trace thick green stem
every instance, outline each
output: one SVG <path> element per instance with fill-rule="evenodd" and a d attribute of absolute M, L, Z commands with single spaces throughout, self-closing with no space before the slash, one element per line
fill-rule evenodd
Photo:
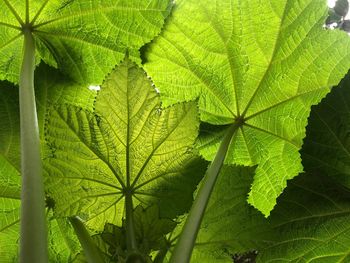
<path fill-rule="evenodd" d="M 104 261 L 102 255 L 93 241 L 89 233 L 80 219 L 76 217 L 72 217 L 68 220 L 70 220 L 71 224 L 73 227 L 82 247 L 84 252 L 84 254 L 88 263 L 103 263 Z"/>
<path fill-rule="evenodd" d="M 213 189 L 221 168 L 225 159 L 229 146 L 234 134 L 238 127 L 242 124 L 242 120 L 237 120 L 229 129 L 226 134 L 223 140 L 213 161 L 209 166 L 201 186 L 195 199 L 183 229 L 170 260 L 170 263 L 186 263 L 190 262 L 192 252 L 195 242 L 202 220 L 203 216 Z"/>
<path fill-rule="evenodd" d="M 23 28 L 24 40 L 24 49 L 22 66 L 20 76 L 19 90 L 20 112 L 21 140 L 21 169 L 22 181 L 21 204 L 21 214 L 20 263 L 44 263 L 48 262 L 46 221 L 45 212 L 45 200 L 40 151 L 40 147 L 39 130 L 36 109 L 34 86 L 35 54 L 35 44 L 31 29 Z"/>
<path fill-rule="evenodd" d="M 143 256 L 139 251 L 137 247 L 137 243 L 135 230 L 134 219 L 134 212 L 132 196 L 132 191 L 128 190 L 127 190 L 125 194 L 125 208 L 126 212 L 125 216 L 126 226 L 126 234 L 127 250 L 128 254 L 127 256 L 126 263 L 144 263 L 147 261 L 145 261 Z M 129 186 L 129 181 L 128 184 Z"/>
<path fill-rule="evenodd" d="M 128 192 L 127 192 L 125 196 L 125 202 L 126 216 L 125 214 L 126 222 L 126 226 L 127 244 L 127 248 L 129 252 L 136 252 L 137 250 L 136 234 L 135 233 L 134 222 L 133 209 L 132 194 Z"/>

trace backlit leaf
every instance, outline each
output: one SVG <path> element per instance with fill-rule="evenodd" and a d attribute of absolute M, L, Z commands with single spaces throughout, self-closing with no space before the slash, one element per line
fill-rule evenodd
<path fill-rule="evenodd" d="M 305 128 L 311 105 L 317 104 L 329 91 L 329 87 L 337 84 L 350 66 L 350 40 L 344 32 L 323 29 L 328 9 L 324 0 L 278 0 L 262 1 L 258 0 L 246 1 L 234 0 L 212 1 L 179 0 L 161 35 L 152 43 L 146 53 L 145 66 L 159 90 L 165 105 L 169 105 L 179 101 L 184 101 L 199 98 L 199 106 L 202 121 L 218 126 L 217 132 L 208 132 L 200 139 L 200 152 L 208 160 L 212 160 L 216 153 L 226 127 L 236 122 L 242 122 L 232 140 L 225 163 L 248 166 L 257 166 L 255 177 L 247 200 L 267 217 L 276 203 L 276 199 L 282 192 L 288 180 L 298 175 L 303 169 L 299 152 L 305 133 Z"/>
<path fill-rule="evenodd" d="M 245 196 L 249 190 L 250 184 L 253 179 L 253 170 L 245 168 L 231 168 L 225 167 L 222 172 L 228 176 L 221 176 L 216 186 L 199 234 L 191 263 L 233 263 L 232 257 L 236 254 L 243 255 L 250 251 L 257 251 L 256 263 L 279 262 L 349 262 L 350 230 L 350 191 L 343 188 L 328 178 L 317 174 L 303 174 L 288 183 L 288 187 L 278 200 L 278 204 L 267 220 L 245 202 Z"/>
<path fill-rule="evenodd" d="M 193 191 L 205 168 L 202 162 L 191 153 L 197 135 L 199 123 L 196 102 L 182 103 L 166 109 L 161 108 L 158 95 L 143 71 L 127 59 L 123 64 L 107 77 L 96 99 L 94 112 L 68 105 L 62 105 L 52 108 L 47 126 L 46 138 L 52 150 L 52 156 L 45 161 L 46 179 L 50 194 L 56 202 L 56 211 L 58 216 L 79 215 L 92 227 L 102 229 L 106 222 L 120 225 L 124 212 L 124 193 L 129 189 L 133 194 L 133 205 L 155 203 L 159 204 L 161 215 L 171 218 L 186 211 L 191 205 Z"/>
<path fill-rule="evenodd" d="M 160 32 L 165 18 L 169 13 L 171 6 L 168 0 L 121 0 L 117 1 L 111 0 L 63 0 L 55 1 L 43 0 L 13 1 L 6 0 L 0 2 L 0 79 L 5 79 L 17 83 L 21 66 L 23 40 L 22 27 L 29 24 L 32 28 L 37 48 L 37 60 L 42 59 L 49 65 L 57 66 L 65 73 L 74 79 L 84 83 L 100 83 L 108 72 L 124 58 L 126 50 L 137 60 L 139 48 L 151 40 Z"/>

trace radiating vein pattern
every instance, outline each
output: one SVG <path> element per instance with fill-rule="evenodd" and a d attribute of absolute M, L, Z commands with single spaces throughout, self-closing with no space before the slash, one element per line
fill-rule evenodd
<path fill-rule="evenodd" d="M 263 1 L 225 0 L 207 1 L 179 0 L 161 35 L 152 43 L 146 53 L 145 67 L 160 90 L 165 105 L 170 105 L 176 102 L 198 98 L 201 120 L 213 125 L 226 125 L 234 123 L 238 116 L 244 119 L 242 126 L 236 133 L 225 162 L 231 164 L 250 166 L 258 165 L 249 198 L 249 202 L 265 214 L 269 214 L 286 185 L 286 181 L 297 175 L 303 170 L 299 152 L 305 133 L 305 128 L 311 106 L 318 103 L 329 91 L 329 87 L 337 84 L 350 65 L 350 40 L 344 32 L 323 30 L 322 26 L 327 15 L 327 7 L 323 0 L 275 0 Z M 212 139 L 207 133 L 200 146 L 201 154 L 208 160 L 212 160 L 220 143 L 221 135 L 217 134 Z"/>
<path fill-rule="evenodd" d="M 22 24 L 30 22 L 32 27 L 37 46 L 37 63 L 41 60 L 50 65 L 58 66 L 63 72 L 79 82 L 91 84 L 100 84 L 106 74 L 110 72 L 114 66 L 122 61 L 126 52 L 133 56 L 135 60 L 139 60 L 139 49 L 146 43 L 150 42 L 160 31 L 163 26 L 164 20 L 169 14 L 172 4 L 166 0 L 136 0 L 132 1 L 126 0 L 101 0 L 53 1 L 41 0 L 15 1 L 1 0 L 0 7 L 0 79 L 5 79 L 17 83 L 20 70 L 23 41 L 21 30 Z M 15 37 L 21 33 L 20 37 Z"/>
<path fill-rule="evenodd" d="M 172 202 L 176 198 L 177 209 L 164 208 L 165 212 L 169 211 L 171 216 L 187 208 L 192 198 L 191 193 L 194 184 L 189 183 L 199 176 L 190 177 L 191 169 L 198 168 L 199 163 L 191 152 L 198 132 L 199 122 L 196 102 L 181 103 L 166 109 L 161 109 L 159 97 L 143 70 L 127 59 L 124 63 L 117 68 L 107 77 L 96 98 L 93 112 L 75 106 L 63 105 L 52 108 L 48 121 L 46 138 L 51 147 L 52 155 L 45 163 L 49 191 L 56 202 L 56 212 L 61 215 L 73 215 L 78 214 L 87 220 L 90 225 L 102 229 L 105 222 L 120 223 L 124 212 L 124 194 L 127 189 L 133 188 L 135 206 L 140 202 L 147 204 L 156 202 L 161 205 L 167 202 Z"/>

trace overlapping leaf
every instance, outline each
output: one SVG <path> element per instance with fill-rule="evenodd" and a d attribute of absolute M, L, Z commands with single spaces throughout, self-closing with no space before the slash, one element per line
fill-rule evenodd
<path fill-rule="evenodd" d="M 201 228 L 191 262 L 196 263 L 223 262 L 232 263 L 234 255 L 243 255 L 250 251 L 257 251 L 257 262 L 348 262 L 350 257 L 349 250 L 350 241 L 349 237 L 350 231 L 350 192 L 324 176 L 304 174 L 290 182 L 285 192 L 281 196 L 275 209 L 267 220 L 262 215 L 246 203 L 245 196 L 248 192 L 253 176 L 253 170 L 245 168 L 225 168 L 222 172 L 227 176 L 221 176 L 215 189 Z M 236 176 L 228 176 L 232 173 Z"/>
<path fill-rule="evenodd" d="M 326 174 L 344 184 L 345 186 L 350 187 L 350 143 L 349 139 L 350 123 L 350 79 L 348 74 L 342 81 L 320 104 L 314 107 L 311 113 L 307 130 L 307 136 L 304 141 L 302 154 L 303 158 L 303 163 L 307 171 L 315 171 L 319 173 Z"/>
<path fill-rule="evenodd" d="M 192 193 L 204 169 L 201 162 L 190 153 L 198 131 L 199 122 L 197 114 L 197 107 L 194 102 L 178 104 L 163 111 L 160 107 L 159 96 L 142 70 L 127 60 L 105 80 L 96 99 L 94 112 L 89 111 L 69 105 L 61 105 L 52 109 L 47 126 L 46 138 L 52 149 L 52 157 L 46 160 L 45 165 L 47 183 L 51 195 L 56 202 L 56 215 L 79 215 L 88 221 L 91 227 L 102 229 L 106 222 L 120 225 L 124 209 L 124 192 L 132 191 L 134 205 L 141 203 L 158 203 L 162 216 L 172 217 L 189 209 L 192 198 Z"/>
<path fill-rule="evenodd" d="M 41 62 L 35 73 L 36 98 L 38 119 L 42 144 L 44 144 L 44 131 L 45 121 L 48 116 L 49 108 L 53 105 L 69 104 L 89 110 L 93 110 L 93 106 L 97 91 L 88 89 L 91 86 L 76 83 L 71 79 L 66 77 L 57 70 L 42 63 Z"/>
<path fill-rule="evenodd" d="M 299 153 L 311 105 L 318 103 L 329 91 L 329 87 L 338 83 L 350 65 L 350 40 L 345 33 L 337 31 L 326 31 L 322 27 L 327 15 L 327 7 L 325 2 L 320 0 L 300 0 L 242 1 L 238 0 L 210 1 L 180 0 L 162 33 L 150 47 L 146 55 L 145 67 L 159 89 L 166 105 L 199 97 L 199 104 L 202 121 L 215 125 L 229 125 L 235 122 L 242 122 L 233 139 L 225 163 L 249 166 L 258 165 L 248 201 L 267 216 L 273 208 L 277 198 L 286 186 L 286 181 L 299 174 L 303 170 Z M 216 134 L 211 131 L 202 138 L 200 149 L 202 156 L 211 161 L 217 150 L 225 127 L 221 127 Z"/>
<path fill-rule="evenodd" d="M 0 91 L 2 95 L 0 98 L 0 117 L 1 121 L 0 130 L 0 262 L 15 262 L 17 258 L 19 232 L 19 218 L 20 196 L 20 173 L 18 169 L 19 165 L 19 120 L 17 114 L 19 114 L 17 105 L 18 100 L 12 94 L 10 85 L 1 82 L 0 87 Z"/>
<path fill-rule="evenodd" d="M 67 1 L 61 0 L 57 1 L 41 0 L 15 1 L 4 0 L 0 2 L 0 79 L 5 79 L 17 83 L 22 57 L 23 36 L 21 27 L 26 24 L 32 27 L 37 46 L 37 59 L 42 59 L 50 65 L 57 66 L 68 75 L 81 82 L 88 83 L 100 83 L 106 74 L 117 64 L 122 60 L 127 50 L 137 59 L 138 55 L 138 49 L 157 35 L 163 26 L 164 20 L 170 11 L 171 5 L 168 0 L 120 0 L 116 1 L 110 0 L 89 0 Z"/>
<path fill-rule="evenodd" d="M 17 258 L 18 245 L 19 237 L 19 219 L 20 197 L 20 178 L 18 170 L 13 167 L 2 154 L 0 156 L 0 225 L 0 262 L 15 262 Z"/>

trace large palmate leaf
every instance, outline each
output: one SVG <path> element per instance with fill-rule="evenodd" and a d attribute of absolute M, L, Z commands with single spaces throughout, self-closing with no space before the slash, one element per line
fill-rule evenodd
<path fill-rule="evenodd" d="M 278 204 L 267 220 L 261 214 L 246 203 L 245 196 L 248 192 L 253 178 L 253 170 L 245 168 L 231 168 L 225 167 L 223 171 L 224 175 L 219 178 L 202 225 L 191 261 L 191 263 L 223 262 L 232 263 L 232 258 L 247 255 L 254 256 L 257 250 L 257 262 L 349 262 L 350 256 L 349 251 L 350 241 L 349 237 L 350 231 L 350 192 L 336 184 L 326 177 L 317 175 L 304 174 L 290 182 L 287 189 L 278 200 Z M 232 172 L 237 176 L 229 176 Z"/>
<path fill-rule="evenodd" d="M 78 81 L 86 83 L 100 83 L 106 74 L 118 63 L 122 60 L 127 49 L 131 55 L 138 56 L 138 49 L 159 33 L 172 5 L 166 0 L 137 0 L 133 1 L 125 0 L 79 0 L 71 1 L 61 0 L 55 1 L 43 0 L 13 1 L 5 0 L 0 2 L 0 79 L 6 79 L 17 83 L 22 57 L 23 36 L 21 28 L 28 27 L 32 28 L 37 46 L 37 57 L 54 66 L 58 66 L 64 72 Z"/>
<path fill-rule="evenodd" d="M 69 105 L 61 105 L 52 109 L 47 125 L 46 138 L 52 149 L 52 156 L 45 161 L 46 179 L 50 193 L 55 201 L 56 215 L 79 215 L 86 220 L 91 227 L 102 229 L 106 222 L 120 225 L 124 210 L 124 194 L 129 191 L 133 196 L 133 203 L 159 203 L 161 216 L 173 217 L 189 208 L 192 200 L 192 193 L 203 172 L 203 162 L 194 157 L 191 152 L 198 130 L 199 123 L 196 103 L 182 103 L 166 109 L 161 109 L 158 95 L 143 71 L 128 60 L 120 66 L 106 79 L 97 96 L 93 112 Z"/>
<path fill-rule="evenodd" d="M 236 0 L 210 1 L 180 0 L 162 33 L 150 47 L 146 53 L 146 62 L 145 67 L 160 90 L 165 106 L 180 101 L 190 100 L 199 97 L 199 105 L 202 121 L 215 125 L 230 125 L 234 123 L 239 125 L 232 140 L 225 163 L 249 166 L 258 165 L 248 201 L 267 216 L 273 208 L 277 198 L 286 186 L 286 182 L 303 170 L 299 152 L 305 132 L 305 128 L 311 105 L 318 103 L 329 91 L 329 87 L 338 83 L 350 65 L 349 39 L 345 33 L 337 31 L 327 31 L 322 28 L 328 9 L 324 0 L 295 0 L 245 1 Z M 208 160 L 212 160 L 218 148 L 226 126 L 220 126 L 216 132 L 211 131 L 202 138 L 200 149 L 202 155 Z"/>
<path fill-rule="evenodd" d="M 350 188 L 350 143 L 349 139 L 350 123 L 350 77 L 348 74 L 337 87 L 317 106 L 313 107 L 309 120 L 309 124 L 307 128 L 307 137 L 305 138 L 302 152 L 303 162 L 307 171 L 315 171 L 328 175 L 342 183 L 346 186 Z"/>

